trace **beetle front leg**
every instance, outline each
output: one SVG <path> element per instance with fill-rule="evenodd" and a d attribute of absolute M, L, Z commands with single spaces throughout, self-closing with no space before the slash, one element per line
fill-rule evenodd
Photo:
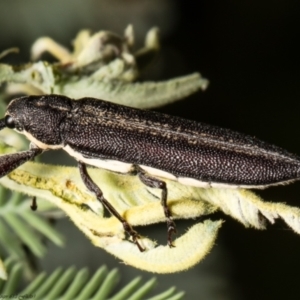
<path fill-rule="evenodd" d="M 174 247 L 173 243 L 172 242 L 172 235 L 176 233 L 176 226 L 174 221 L 173 221 L 171 212 L 167 204 L 167 187 L 165 182 L 154 177 L 148 175 L 141 167 L 137 166 L 135 166 L 138 175 L 140 180 L 147 186 L 153 188 L 157 188 L 162 190 L 161 199 L 161 204 L 163 208 L 165 217 L 166 217 L 167 221 L 168 240 L 168 244 L 170 247 Z"/>
<path fill-rule="evenodd" d="M 28 150 L 11 154 L 1 155 L 0 158 L 0 178 L 1 178 L 9 173 L 26 162 L 32 159 L 43 152 L 43 150 L 38 148 L 33 148 Z"/>
<path fill-rule="evenodd" d="M 78 165 L 80 172 L 81 177 L 84 183 L 89 190 L 95 194 L 97 198 L 109 212 L 117 218 L 122 224 L 125 231 L 132 237 L 133 241 L 137 246 L 142 253 L 145 249 L 139 244 L 138 240 L 139 236 L 138 234 L 130 225 L 116 210 L 104 197 L 102 192 L 100 189 L 93 180 L 92 180 L 87 171 L 86 164 L 82 163 L 83 162 L 78 161 Z"/>

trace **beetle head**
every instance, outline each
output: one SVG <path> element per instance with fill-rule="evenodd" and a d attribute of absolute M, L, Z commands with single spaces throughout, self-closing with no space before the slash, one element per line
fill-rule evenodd
<path fill-rule="evenodd" d="M 58 148 L 62 146 L 63 140 L 62 133 L 64 122 L 63 122 L 71 109 L 71 100 L 66 97 L 58 95 L 46 95 L 44 96 L 26 96 L 12 100 L 8 106 L 5 116 L 4 122 L 6 127 L 13 129 L 23 134 L 32 142 L 37 146 L 44 149 L 53 147 Z"/>

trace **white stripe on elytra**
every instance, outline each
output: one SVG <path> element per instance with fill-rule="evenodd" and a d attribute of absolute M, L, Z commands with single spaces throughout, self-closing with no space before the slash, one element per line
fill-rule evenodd
<path fill-rule="evenodd" d="M 206 182 L 192 178 L 184 177 L 178 177 L 168 172 L 163 171 L 159 169 L 154 168 L 142 165 L 138 165 L 150 175 L 157 176 L 159 177 L 173 180 L 185 185 L 205 188 L 209 188 L 213 187 L 218 188 L 264 188 L 268 185 L 255 186 L 257 185 L 250 186 L 246 185 L 237 185 L 222 183 Z M 68 145 L 62 148 L 70 155 L 79 161 L 97 167 L 106 169 L 112 171 L 122 173 L 127 173 L 131 171 L 134 164 L 121 162 L 116 160 L 87 158 L 82 155 L 74 150 Z"/>

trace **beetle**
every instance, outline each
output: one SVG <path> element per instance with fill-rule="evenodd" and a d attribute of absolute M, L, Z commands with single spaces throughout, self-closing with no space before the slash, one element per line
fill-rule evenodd
<path fill-rule="evenodd" d="M 84 98 L 75 100 L 59 95 L 45 95 L 43 96 L 27 96 L 14 99 L 9 104 L 4 118 L 0 120 L 0 131 L 5 127 L 13 129 L 27 137 L 31 143 L 30 149 L 22 152 L 0 156 L 0 178 L 34 157 L 49 149 L 63 149 L 77 160 L 82 180 L 89 191 L 93 192 L 106 209 L 122 223 L 125 231 L 129 234 L 140 250 L 144 250 L 138 241 L 138 234 L 105 198 L 101 191 L 88 174 L 86 165 L 107 169 L 115 172 L 136 174 L 146 186 L 161 189 L 161 202 L 167 222 L 168 238 L 168 245 L 172 247 L 172 235 L 177 231 L 167 204 L 167 186 L 164 179 L 171 179 L 186 185 L 205 187 L 263 188 L 274 185 L 292 182 L 300 178 L 300 158 L 278 147 L 264 142 L 256 138 L 226 129 L 158 113 L 154 111 L 146 111 L 132 108 L 93 98 Z"/>

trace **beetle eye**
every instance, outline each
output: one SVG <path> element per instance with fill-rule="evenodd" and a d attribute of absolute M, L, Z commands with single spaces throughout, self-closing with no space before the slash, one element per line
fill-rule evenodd
<path fill-rule="evenodd" d="M 9 129 L 13 129 L 15 128 L 15 124 L 13 118 L 11 116 L 7 115 L 5 118 L 5 123 L 6 127 L 11 128 Z"/>

